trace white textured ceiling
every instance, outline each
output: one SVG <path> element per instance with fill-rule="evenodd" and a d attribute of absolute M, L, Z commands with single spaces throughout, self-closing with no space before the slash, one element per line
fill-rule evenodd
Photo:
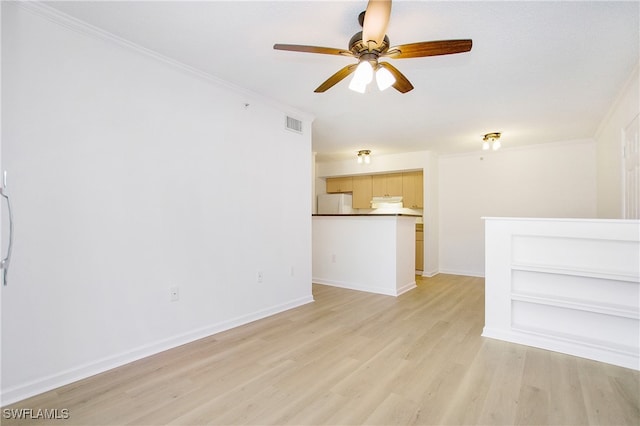
<path fill-rule="evenodd" d="M 338 159 L 353 155 L 356 150 L 366 148 L 377 154 L 431 150 L 443 153 L 478 151 L 483 133 L 502 131 L 504 147 L 591 137 L 639 60 L 640 2 L 549 1 L 539 2 L 518 1 L 474 2 L 394 1 L 387 33 L 393 45 L 432 40 L 472 38 L 472 52 L 447 56 L 390 60 L 413 84 L 416 89 L 404 95 L 392 89 L 380 93 L 375 89 L 363 95 L 347 90 L 348 78 L 321 95 L 312 92 L 322 81 L 355 59 L 343 57 L 272 50 L 274 43 L 303 44 L 347 49 L 350 37 L 360 29 L 356 16 L 366 8 L 366 1 L 141 1 L 75 1 L 46 3 L 63 12 L 147 48 L 232 83 L 314 115 L 313 148 L 319 159 Z"/>

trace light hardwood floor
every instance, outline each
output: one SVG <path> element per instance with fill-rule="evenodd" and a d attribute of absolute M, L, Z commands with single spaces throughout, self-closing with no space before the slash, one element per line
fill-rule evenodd
<path fill-rule="evenodd" d="M 418 288 L 397 298 L 317 285 L 313 285 L 314 303 L 185 345 L 14 404 L 11 408 L 69 409 L 70 418 L 57 421 L 32 420 L 31 424 L 95 425 L 234 424 L 355 424 L 388 425 L 421 424 L 636 425 L 640 424 L 640 374 L 636 371 L 542 350 L 480 337 L 484 321 L 484 279 L 441 275 L 433 278 L 418 278 Z M 2 418 L 3 425 L 28 423 Z"/>

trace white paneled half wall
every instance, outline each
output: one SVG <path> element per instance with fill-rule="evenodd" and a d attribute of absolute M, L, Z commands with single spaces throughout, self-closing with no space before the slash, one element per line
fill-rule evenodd
<path fill-rule="evenodd" d="M 485 324 L 483 336 L 499 339 L 569 354 L 634 369 L 640 370 L 640 220 L 554 219 L 485 218 L 486 245 Z"/>

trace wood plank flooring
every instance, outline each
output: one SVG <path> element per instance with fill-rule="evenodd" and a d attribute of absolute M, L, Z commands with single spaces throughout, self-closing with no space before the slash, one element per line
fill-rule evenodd
<path fill-rule="evenodd" d="M 317 285 L 313 285 L 314 303 L 185 345 L 14 404 L 5 408 L 68 409 L 69 419 L 55 421 L 2 419 L 2 424 L 123 425 L 198 425 L 202 424 L 385 425 L 459 425 L 464 424 L 517 425 L 640 425 L 640 373 L 594 361 L 480 337 L 484 321 L 484 281 L 480 278 L 440 275 L 433 278 L 418 278 L 418 288 L 397 298 Z"/>

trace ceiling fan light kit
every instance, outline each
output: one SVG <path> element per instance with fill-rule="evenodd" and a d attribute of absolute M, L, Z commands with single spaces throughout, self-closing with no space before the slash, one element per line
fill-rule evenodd
<path fill-rule="evenodd" d="M 365 93 L 368 84 L 373 80 L 373 76 L 375 75 L 376 83 L 379 90 L 383 91 L 392 86 L 397 81 L 388 69 L 374 62 L 373 64 L 367 60 L 361 60 L 357 67 L 353 77 L 348 88 L 359 93 Z M 378 67 L 377 68 L 374 75 L 374 66 Z"/>
<path fill-rule="evenodd" d="M 392 86 L 401 93 L 407 93 L 414 88 L 408 79 L 396 68 L 388 62 L 378 62 L 379 58 L 401 59 L 453 54 L 467 52 L 472 49 L 472 40 L 468 39 L 419 42 L 391 47 L 386 31 L 390 17 L 391 9 L 391 0 L 370 0 L 365 11 L 360 14 L 358 20 L 363 29 L 354 35 L 349 42 L 349 50 L 312 46 L 285 44 L 275 44 L 273 49 L 301 52 L 347 56 L 358 59 L 358 64 L 352 64 L 342 68 L 315 89 L 316 94 L 324 92 L 353 73 L 356 73 L 349 85 L 350 89 L 360 93 L 364 93 L 368 84 L 372 81 L 374 72 L 379 90 L 383 90 Z"/>
<path fill-rule="evenodd" d="M 349 85 L 349 88 L 354 91 L 361 93 L 364 93 L 368 84 L 372 81 L 373 77 L 373 69 L 370 63 L 366 60 L 361 60 L 355 70 L 354 75 Z"/>
<path fill-rule="evenodd" d="M 381 92 L 392 86 L 396 81 L 395 77 L 391 73 L 390 71 L 383 67 L 379 67 L 376 73 L 376 82 L 378 87 Z"/>
<path fill-rule="evenodd" d="M 348 86 L 350 90 L 363 94 L 366 92 L 367 84 L 359 84 L 359 82 L 354 78 Z"/>

